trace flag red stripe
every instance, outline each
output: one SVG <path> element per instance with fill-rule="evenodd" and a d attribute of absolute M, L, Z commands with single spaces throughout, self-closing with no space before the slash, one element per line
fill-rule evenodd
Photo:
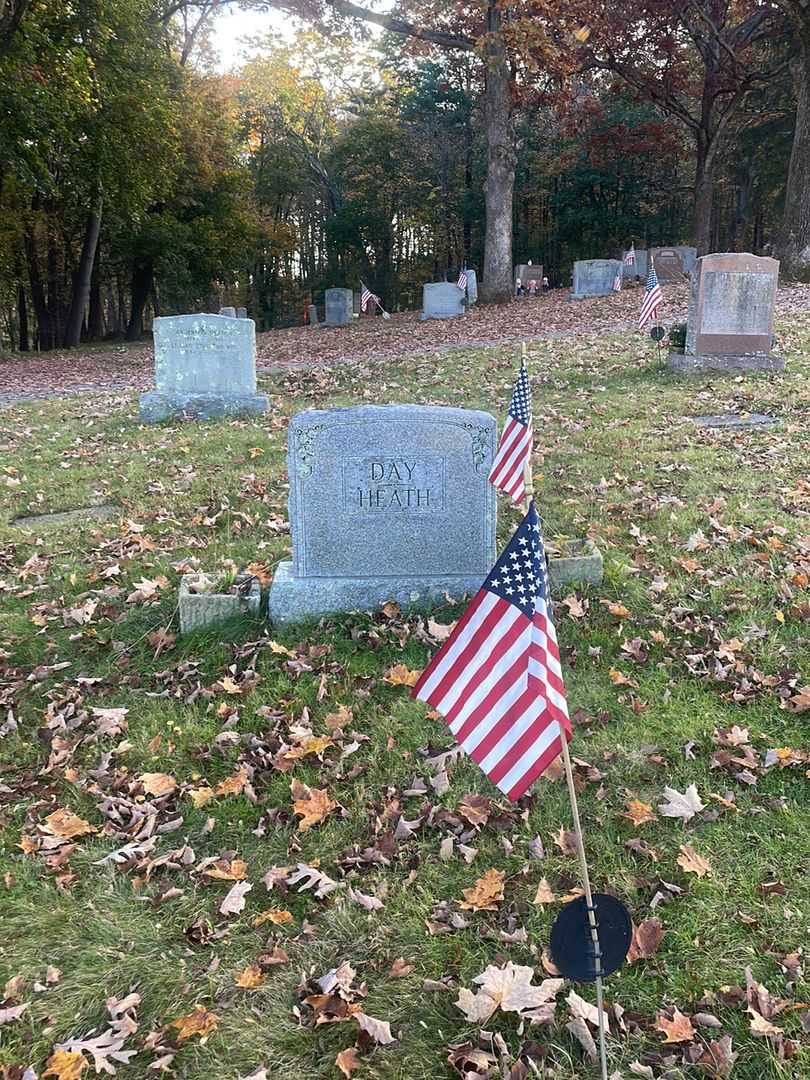
<path fill-rule="evenodd" d="M 562 751 L 562 744 L 561 739 L 557 737 L 540 757 L 532 764 L 524 775 L 506 793 L 508 798 L 512 801 L 517 801 L 532 785 L 538 779 L 551 763 Z"/>
<path fill-rule="evenodd" d="M 489 595 L 486 590 L 481 589 L 472 600 L 461 618 L 456 624 L 451 635 L 431 659 L 412 689 L 411 694 L 413 698 L 419 697 L 426 683 L 437 666 L 449 650 L 453 647 L 458 636 L 472 619 L 484 599 Z"/>

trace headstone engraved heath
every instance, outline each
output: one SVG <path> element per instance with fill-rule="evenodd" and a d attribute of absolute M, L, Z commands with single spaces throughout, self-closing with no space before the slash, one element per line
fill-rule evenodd
<path fill-rule="evenodd" d="M 211 419 L 226 416 L 257 415 L 268 411 L 268 398 L 257 392 L 255 327 L 254 320 L 207 314 L 158 317 L 153 324 L 156 390 L 140 395 L 140 419 L 150 424 L 175 416 L 186 415 L 200 419 Z"/>
<path fill-rule="evenodd" d="M 352 323 L 354 310 L 353 303 L 353 294 L 351 289 L 339 288 L 333 288 L 325 290 L 325 326 L 345 326 Z"/>
<path fill-rule="evenodd" d="M 455 284 L 445 282 L 425 283 L 423 289 L 423 308 L 419 319 L 423 321 L 429 318 L 448 318 L 465 314 L 465 291 Z"/>
<path fill-rule="evenodd" d="M 279 565 L 270 590 L 268 614 L 275 623 L 293 622 L 331 612 L 372 609 L 392 599 L 407 608 L 476 592 L 495 558 L 496 501 L 494 490 L 487 480 L 496 442 L 496 421 L 487 413 L 456 408 L 408 405 L 362 406 L 340 409 L 306 411 L 293 417 L 288 435 L 289 515 L 294 558 Z"/>
<path fill-rule="evenodd" d="M 575 261 L 573 271 L 573 291 L 568 299 L 577 300 L 592 297 L 609 295 L 613 292 L 614 284 L 617 274 L 623 273 L 623 265 L 621 260 L 604 259 L 602 260 L 593 260 Z"/>
<path fill-rule="evenodd" d="M 771 354 L 773 338 L 773 321 L 779 266 L 778 260 L 745 253 L 721 253 L 704 256 L 697 261 L 691 282 L 685 353 L 670 352 L 668 362 L 670 369 L 681 372 L 759 370 L 783 370 L 784 360 Z"/>

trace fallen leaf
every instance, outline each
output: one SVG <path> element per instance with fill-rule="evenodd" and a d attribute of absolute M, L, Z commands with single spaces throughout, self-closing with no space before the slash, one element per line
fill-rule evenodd
<path fill-rule="evenodd" d="M 301 833 L 308 830 L 314 825 L 324 820 L 326 816 L 337 808 L 337 803 L 332 800 L 325 789 L 311 789 L 297 779 L 293 779 L 291 785 L 294 813 L 301 817 L 298 828 Z"/>
<path fill-rule="evenodd" d="M 384 677 L 384 681 L 392 685 L 414 686 L 420 676 L 421 672 L 416 670 L 409 670 L 404 664 L 398 664 L 391 667 L 386 673 Z"/>
<path fill-rule="evenodd" d="M 234 981 L 237 986 L 247 989 L 253 989 L 258 987 L 265 982 L 265 976 L 258 964 L 254 963 L 249 965 L 235 975 Z"/>
<path fill-rule="evenodd" d="M 225 915 L 238 914 L 245 908 L 245 896 L 252 888 L 252 884 L 245 881 L 241 881 L 234 884 L 225 897 L 219 907 L 219 913 Z"/>
<path fill-rule="evenodd" d="M 686 823 L 699 812 L 706 808 L 700 798 L 695 784 L 691 784 L 683 794 L 673 788 L 665 787 L 663 797 L 668 801 L 658 806 L 658 810 L 662 815 L 672 817 L 679 817 Z"/>
<path fill-rule="evenodd" d="M 285 925 L 293 922 L 294 918 L 290 911 L 279 909 L 269 909 L 256 916 L 253 921 L 253 927 L 257 928 L 269 921 L 276 925 Z"/>
<path fill-rule="evenodd" d="M 67 809 L 59 808 L 44 819 L 44 823 L 40 827 L 41 831 L 66 839 L 70 839 L 98 831 L 93 826 Z"/>
<path fill-rule="evenodd" d="M 534 904 L 541 905 L 549 904 L 554 902 L 558 899 L 544 876 L 539 883 L 533 901 Z"/>
<path fill-rule="evenodd" d="M 636 799 L 631 799 L 626 802 L 627 811 L 621 815 L 631 821 L 637 827 L 643 824 L 657 819 L 651 805 L 647 804 L 640 800 Z"/>
<path fill-rule="evenodd" d="M 465 899 L 460 902 L 460 907 L 465 910 L 479 911 L 484 910 L 496 910 L 498 905 L 504 898 L 504 891 L 505 873 L 494 868 L 486 871 L 484 875 L 470 888 L 463 890 Z"/>
<path fill-rule="evenodd" d="M 487 823 L 492 812 L 492 802 L 484 796 L 476 794 L 469 794 L 464 796 L 458 805 L 458 813 L 473 826 L 483 825 Z"/>
<path fill-rule="evenodd" d="M 167 794 L 172 791 L 177 787 L 177 782 L 175 778 L 167 774 L 157 772 L 155 773 L 144 773 L 139 776 L 138 779 L 147 794 L 155 796 L 161 796 Z"/>
<path fill-rule="evenodd" d="M 357 1051 L 354 1047 L 350 1047 L 339 1052 L 336 1057 L 335 1064 L 345 1078 L 350 1078 L 352 1073 L 360 1066 L 360 1061 L 357 1055 Z"/>
<path fill-rule="evenodd" d="M 641 959 L 647 959 L 653 956 L 661 943 L 664 933 L 660 918 L 651 918 L 634 927 L 630 948 L 627 955 L 628 963 L 632 964 Z"/>
<path fill-rule="evenodd" d="M 246 862 L 240 859 L 234 859 L 230 861 L 222 859 L 203 871 L 204 875 L 219 880 L 241 881 L 247 877 L 248 868 Z"/>
<path fill-rule="evenodd" d="M 675 1008 L 672 1019 L 662 1013 L 658 1014 L 655 1027 L 658 1031 L 665 1035 L 664 1043 L 672 1043 L 689 1042 L 694 1038 L 695 1034 L 690 1018 Z"/>
<path fill-rule="evenodd" d="M 386 1021 L 382 1021 L 368 1015 L 361 1011 L 354 1013 L 354 1017 L 362 1031 L 371 1036 L 374 1041 L 381 1045 L 390 1045 L 396 1041 L 391 1032 L 390 1023 Z"/>
<path fill-rule="evenodd" d="M 701 878 L 711 873 L 711 867 L 709 863 L 703 856 L 699 855 L 691 845 L 684 844 L 679 847 L 681 853 L 676 861 L 682 868 L 686 872 L 695 874 Z"/>
<path fill-rule="evenodd" d="M 180 1042 L 198 1035 L 203 1043 L 218 1026 L 218 1016 L 201 1006 L 197 1006 L 193 1012 L 169 1023 L 169 1028 L 175 1028 L 177 1032 L 177 1038 Z"/>
<path fill-rule="evenodd" d="M 564 984 L 564 979 L 546 979 L 538 986 L 532 986 L 534 972 L 531 967 L 516 965 L 510 961 L 502 968 L 491 965 L 472 982 L 480 988 L 474 993 L 466 988 L 461 988 L 456 1004 L 466 1015 L 470 1022 L 485 1023 L 499 1007 L 506 1012 L 517 1012 L 534 1019 L 552 1019 L 554 1000 Z"/>
<path fill-rule="evenodd" d="M 47 1060 L 43 1077 L 54 1076 L 58 1080 L 77 1080 L 88 1063 L 82 1054 L 62 1050 L 58 1050 Z"/>

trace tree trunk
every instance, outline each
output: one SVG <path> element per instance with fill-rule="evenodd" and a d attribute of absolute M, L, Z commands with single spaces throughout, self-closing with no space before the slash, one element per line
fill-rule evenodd
<path fill-rule="evenodd" d="M 92 276 L 101 224 L 102 208 L 102 199 L 98 194 L 88 216 L 80 259 L 75 277 L 71 302 L 66 325 L 64 343 L 65 347 L 75 347 L 80 344 L 82 327 L 85 310 L 90 296 Z"/>
<path fill-rule="evenodd" d="M 151 259 L 137 260 L 133 265 L 131 285 L 131 312 L 126 334 L 126 340 L 131 341 L 138 340 L 143 332 L 143 313 L 151 291 L 153 276 L 153 264 Z"/>
<path fill-rule="evenodd" d="M 17 308 L 18 316 L 19 352 L 25 352 L 29 351 L 29 333 L 27 303 L 26 298 L 25 289 L 22 283 L 18 285 Z"/>
<path fill-rule="evenodd" d="M 26 233 L 24 244 L 30 284 L 32 301 L 37 323 L 37 336 L 38 348 L 43 351 L 49 350 L 55 346 L 55 338 L 46 300 L 45 291 L 41 276 L 35 236 L 32 225 Z"/>
<path fill-rule="evenodd" d="M 810 281 L 810 168 L 810 28 L 800 37 L 800 51 L 792 65 L 792 71 L 797 101 L 794 136 L 788 174 L 782 227 L 777 246 L 782 275 L 789 279 Z"/>
<path fill-rule="evenodd" d="M 712 215 L 714 188 L 714 169 L 715 147 L 709 145 L 708 138 L 701 132 L 698 136 L 692 224 L 692 237 L 698 256 L 710 253 L 712 237 Z"/>
<path fill-rule="evenodd" d="M 97 257 L 94 264 L 89 297 L 87 336 L 89 340 L 94 341 L 101 340 L 104 336 L 104 309 L 99 271 L 99 261 Z"/>
<path fill-rule="evenodd" d="M 506 303 L 512 297 L 512 256 L 513 196 L 517 155 L 512 110 L 512 79 L 505 41 L 501 34 L 501 10 L 490 0 L 488 15 L 488 35 L 485 48 L 486 65 L 484 99 L 485 128 L 487 145 L 487 173 L 484 187 L 486 220 L 481 298 L 485 303 Z"/>

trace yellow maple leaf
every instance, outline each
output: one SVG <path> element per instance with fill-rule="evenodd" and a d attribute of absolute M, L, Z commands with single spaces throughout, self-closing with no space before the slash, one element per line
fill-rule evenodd
<path fill-rule="evenodd" d="M 405 664 L 398 664 L 391 667 L 386 673 L 384 677 L 384 681 L 392 685 L 414 686 L 422 672 L 408 669 Z"/>
<path fill-rule="evenodd" d="M 162 796 L 174 790 L 177 786 L 177 782 L 175 778 L 167 774 L 157 772 L 155 773 L 143 773 L 138 778 L 147 794 L 155 796 Z"/>
<path fill-rule="evenodd" d="M 43 831 L 62 838 L 70 839 L 97 831 L 92 825 L 69 810 L 64 808 L 59 808 L 46 817 L 44 823 L 40 828 Z"/>
<path fill-rule="evenodd" d="M 265 977 L 261 969 L 258 964 L 252 963 L 244 969 L 236 974 L 234 980 L 236 985 L 242 988 L 249 989 L 255 989 L 264 983 Z"/>
<path fill-rule="evenodd" d="M 627 818 L 637 827 L 644 823 L 656 820 L 656 815 L 653 811 L 652 806 L 637 799 L 631 799 L 626 802 L 627 812 L 622 814 L 623 817 Z"/>
<path fill-rule="evenodd" d="M 196 808 L 200 808 L 206 805 L 214 796 L 214 790 L 207 786 L 202 786 L 187 792 Z"/>
<path fill-rule="evenodd" d="M 253 921 L 253 927 L 257 928 L 269 921 L 276 925 L 285 925 L 293 922 L 294 918 L 290 911 L 282 909 L 268 909 L 255 917 Z"/>
<path fill-rule="evenodd" d="M 215 864 L 203 871 L 204 875 L 212 878 L 218 880 L 241 881 L 246 879 L 248 870 L 246 862 L 240 859 L 234 859 L 230 861 L 222 859 L 217 861 Z"/>
<path fill-rule="evenodd" d="M 337 803 L 332 800 L 325 789 L 311 789 L 306 785 L 295 779 L 291 782 L 291 793 L 294 801 L 293 806 L 295 814 L 301 817 L 299 824 L 299 831 L 303 832 L 308 830 L 311 826 L 320 822 L 337 807 Z"/>
<path fill-rule="evenodd" d="M 333 745 L 333 740 L 328 736 L 310 736 L 286 752 L 283 756 L 286 760 L 299 760 L 309 755 L 321 756 L 327 747 Z"/>
<path fill-rule="evenodd" d="M 195 1036 L 199 1036 L 201 1041 L 205 1041 L 208 1037 L 218 1026 L 218 1016 L 201 1006 L 197 1006 L 193 1012 L 171 1022 L 168 1026 L 177 1030 L 177 1037 L 180 1042 Z"/>
<path fill-rule="evenodd" d="M 223 692 L 233 695 L 238 695 L 242 693 L 241 687 L 229 676 L 224 676 L 219 682 L 219 686 Z"/>
<path fill-rule="evenodd" d="M 238 772 L 222 781 L 215 789 L 215 794 L 219 796 L 236 794 L 240 794 L 243 790 L 247 781 L 247 774 L 242 768 Z"/>
<path fill-rule="evenodd" d="M 494 868 L 486 871 L 484 875 L 470 888 L 463 890 L 465 899 L 459 903 L 462 909 L 475 911 L 482 910 L 496 910 L 498 905 L 504 898 L 505 873 Z"/>
<path fill-rule="evenodd" d="M 59 1080 L 77 1080 L 88 1063 L 82 1054 L 63 1050 L 56 1050 L 46 1062 L 46 1067 L 42 1077 L 54 1076 Z"/>
<path fill-rule="evenodd" d="M 702 878 L 704 876 L 711 873 L 711 867 L 709 862 L 703 856 L 699 855 L 691 845 L 683 844 L 679 847 L 681 853 L 676 862 L 683 868 L 685 872 L 693 873 Z"/>

